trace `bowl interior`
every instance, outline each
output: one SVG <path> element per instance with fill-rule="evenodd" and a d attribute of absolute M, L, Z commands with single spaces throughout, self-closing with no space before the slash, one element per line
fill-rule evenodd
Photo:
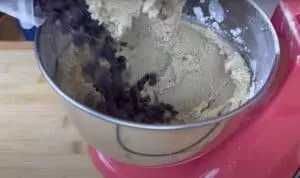
<path fill-rule="evenodd" d="M 249 100 L 254 98 L 259 93 L 270 78 L 278 61 L 279 49 L 278 41 L 275 32 L 266 15 L 257 9 L 256 5 L 247 0 L 220 0 L 220 5 L 217 0 L 211 0 L 212 3 L 203 2 L 198 0 L 188 0 L 183 11 L 183 19 L 193 21 L 199 25 L 214 28 L 219 35 L 229 42 L 232 46 L 238 50 L 241 55 L 245 58 L 252 71 L 252 84 L 251 91 L 249 95 Z M 61 54 L 71 42 L 70 36 L 64 35 L 60 32 L 58 24 L 53 24 L 47 21 L 39 28 L 36 39 L 37 43 L 37 48 L 36 50 L 43 69 L 50 80 L 55 81 L 55 77 L 57 68 L 57 60 Z"/>

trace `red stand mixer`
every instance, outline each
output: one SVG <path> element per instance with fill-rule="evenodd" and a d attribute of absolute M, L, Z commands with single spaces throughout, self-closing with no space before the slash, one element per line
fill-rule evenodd
<path fill-rule="evenodd" d="M 36 40 L 36 48 L 39 66 L 43 74 L 49 83 L 65 101 L 68 117 L 72 119 L 79 132 L 87 142 L 93 145 L 90 149 L 90 155 L 96 167 L 105 178 L 234 178 L 288 178 L 300 176 L 300 98 L 300 40 L 300 0 L 282 0 L 276 10 L 272 19 L 277 35 L 267 16 L 250 0 L 219 0 L 227 14 L 222 23 L 211 23 L 216 30 L 221 29 L 221 33 L 230 40 L 235 39 L 237 43 L 233 41 L 232 45 L 239 45 L 241 41 L 237 36 L 237 27 L 243 29 L 243 35 L 246 46 L 235 46 L 247 61 L 252 70 L 254 91 L 255 95 L 245 104 L 239 108 L 227 114 L 214 118 L 192 122 L 171 125 L 146 125 L 129 122 L 108 116 L 100 113 L 76 101 L 60 89 L 56 73 L 58 66 L 73 74 L 72 57 L 64 60 L 65 66 L 57 61 L 63 51 L 72 44 L 70 37 L 59 32 L 57 24 L 46 21 L 38 30 Z M 184 11 L 184 18 L 190 18 L 192 13 L 197 22 L 203 20 L 203 14 L 212 9 L 221 10 L 216 6 L 210 6 L 207 1 L 188 0 L 185 8 L 194 12 Z M 253 68 L 251 61 L 256 63 Z M 220 2 L 214 0 L 208 2 Z M 80 91 L 81 87 L 76 86 Z M 211 14 L 216 15 L 220 12 Z"/>
<path fill-rule="evenodd" d="M 104 177 L 111 178 L 163 178 L 167 177 L 178 178 L 265 178 L 285 178 L 300 177 L 300 92 L 300 84 L 299 80 L 300 72 L 300 1 L 294 0 L 283 0 L 277 8 L 273 17 L 272 22 L 278 34 L 281 48 L 281 59 L 278 71 L 276 74 L 280 86 L 279 89 L 274 88 L 275 93 L 270 101 L 260 108 L 255 115 L 255 119 L 245 124 L 236 132 L 207 154 L 183 163 L 164 167 L 160 167 L 150 168 L 122 163 L 111 159 L 98 152 L 91 145 L 90 150 L 90 154 L 94 164 Z"/>

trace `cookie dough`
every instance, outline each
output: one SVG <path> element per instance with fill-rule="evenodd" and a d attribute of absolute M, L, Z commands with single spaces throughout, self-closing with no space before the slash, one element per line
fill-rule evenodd
<path fill-rule="evenodd" d="M 170 104 L 180 113 L 175 120 L 182 121 L 189 121 L 219 116 L 229 112 L 239 107 L 247 101 L 248 93 L 251 82 L 251 72 L 243 58 L 211 29 L 207 29 L 191 22 L 181 21 L 177 29 L 168 41 L 167 46 L 164 40 L 153 40 L 153 29 L 146 28 L 153 23 L 146 17 L 142 17 L 133 21 L 132 31 L 126 34 L 122 40 L 128 42 L 128 47 L 122 50 L 119 55 L 123 55 L 128 59 L 129 67 L 127 71 L 131 85 L 147 73 L 157 73 L 159 77 L 159 81 L 157 85 L 153 87 L 148 86 L 143 92 L 147 95 L 151 96 L 153 102 L 162 102 Z"/>
<path fill-rule="evenodd" d="M 107 27 L 111 34 L 115 39 L 119 39 L 126 32 L 130 30 L 132 23 L 132 19 L 138 17 L 142 14 L 146 14 L 151 19 L 160 21 L 172 18 L 177 9 L 180 9 L 180 13 L 185 2 L 185 0 L 85 0 L 89 7 L 89 12 L 91 13 L 91 17 L 99 22 L 99 25 L 103 24 Z"/>

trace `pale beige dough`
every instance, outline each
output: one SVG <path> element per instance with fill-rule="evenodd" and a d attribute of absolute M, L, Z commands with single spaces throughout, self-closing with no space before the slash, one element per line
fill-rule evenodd
<path fill-rule="evenodd" d="M 129 65 L 127 75 L 132 85 L 146 73 L 154 72 L 159 75 L 159 82 L 157 86 L 153 87 L 148 86 L 143 93 L 150 95 L 156 102 L 164 102 L 173 105 L 180 113 L 176 119 L 180 121 L 190 121 L 212 117 L 220 116 L 239 107 L 247 101 L 248 93 L 251 82 L 251 73 L 244 59 L 211 29 L 206 29 L 193 23 L 185 21 L 180 21 L 179 26 L 169 40 L 152 40 L 157 38 L 151 27 L 153 22 L 146 17 L 141 17 L 134 20 L 131 32 L 125 34 L 122 40 L 128 42 L 129 46 L 118 54 L 127 57 Z"/>
<path fill-rule="evenodd" d="M 137 17 L 141 15 L 146 15 L 156 23 L 161 25 L 166 25 L 166 30 L 170 30 L 170 26 L 169 22 L 174 21 L 174 17 L 179 17 L 174 15 L 179 9 L 180 13 L 186 0 L 86 0 L 86 2 L 89 7 L 89 11 L 91 14 L 92 19 L 97 20 L 101 26 L 103 23 L 108 29 L 113 37 L 118 40 L 122 37 L 124 33 L 129 31 L 131 27 L 132 23 L 132 18 Z M 168 23 L 166 24 L 160 24 L 161 23 Z"/>

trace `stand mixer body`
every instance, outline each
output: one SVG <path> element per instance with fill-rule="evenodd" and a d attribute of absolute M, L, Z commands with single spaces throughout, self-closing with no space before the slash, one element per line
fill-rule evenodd
<path fill-rule="evenodd" d="M 165 167 L 148 168 L 125 164 L 111 159 L 103 155 L 91 146 L 90 149 L 90 155 L 96 167 L 104 177 L 111 178 L 163 178 L 167 177 L 178 178 L 249 178 L 260 178 L 271 177 L 273 178 L 296 177 L 300 167 L 300 131 L 299 127 L 300 121 L 300 85 L 299 81 L 300 71 L 300 2 L 292 0 L 285 0 L 280 3 L 272 19 L 280 40 L 281 50 L 281 59 L 274 86 L 279 86 L 276 82 L 280 82 L 280 89 L 271 86 L 270 92 L 276 91 L 271 101 L 260 108 L 254 113 L 256 118 L 242 125 L 236 133 L 227 139 L 220 145 L 207 154 L 182 163 Z"/>

